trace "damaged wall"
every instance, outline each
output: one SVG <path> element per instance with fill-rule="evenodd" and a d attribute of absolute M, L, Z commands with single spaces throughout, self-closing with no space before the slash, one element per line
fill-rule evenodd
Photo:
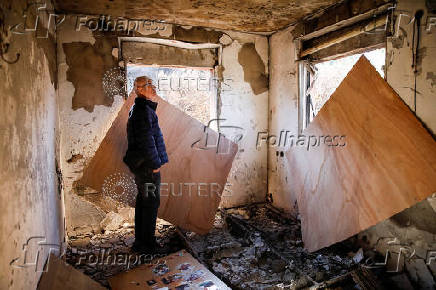
<path fill-rule="evenodd" d="M 96 39 L 88 29 L 75 30 L 76 17 L 66 17 L 66 21 L 57 27 L 57 48 L 59 88 L 58 88 L 60 124 L 60 161 L 63 178 L 63 188 L 65 199 L 65 210 L 67 230 L 70 231 L 75 228 L 83 226 L 98 226 L 105 214 L 102 210 L 72 192 L 74 182 L 80 177 L 85 162 L 92 157 L 99 144 L 105 135 L 123 102 L 122 97 L 118 96 L 111 98 L 104 95 L 102 83 L 102 76 L 106 71 L 115 66 L 117 62 L 112 55 L 112 44 L 102 38 Z M 82 230 L 86 231 L 90 229 L 86 227 Z"/>
<path fill-rule="evenodd" d="M 386 77 L 388 82 L 434 135 L 436 134 L 436 100 L 434 96 L 436 92 L 436 60 L 434 56 L 436 55 L 436 33 L 435 16 L 428 11 L 425 4 L 425 0 L 414 1 L 412 0 L 402 0 L 398 2 L 395 12 L 396 20 L 395 27 L 398 27 L 394 33 L 393 37 L 388 38 L 386 53 Z M 416 110 L 415 107 L 415 79 L 414 68 L 412 68 L 413 60 L 413 27 L 416 26 L 416 21 L 411 21 L 418 9 L 423 9 L 424 13 L 421 21 L 420 34 L 420 40 L 417 63 L 416 84 Z M 417 32 L 415 32 L 415 42 L 417 37 Z"/>
<path fill-rule="evenodd" d="M 213 68 L 216 62 L 217 62 L 216 49 L 190 49 L 174 47 L 146 42 L 126 42 L 128 41 L 122 43 L 122 52 L 124 60 L 128 61 L 128 63 L 147 64 L 155 64 L 171 66 L 185 66 L 188 64 L 193 67 L 208 67 Z"/>
<path fill-rule="evenodd" d="M 117 37 L 126 35 L 98 31 L 92 32 L 84 26 L 76 31 L 76 15 L 67 15 L 65 22 L 58 27 L 59 100 L 60 104 L 61 150 L 61 160 L 65 195 L 67 230 L 89 230 L 89 226 L 96 228 L 105 214 L 102 210 L 80 196 L 83 192 L 75 187 L 74 182 L 80 178 L 84 167 L 94 154 L 123 103 L 123 99 L 119 95 L 110 100 L 101 95 L 102 72 L 109 67 L 118 63 L 116 49 L 118 44 Z M 243 33 L 212 30 L 199 27 L 186 27 L 160 24 L 157 30 L 144 29 L 134 32 L 134 36 L 144 36 L 185 41 L 221 43 L 223 47 L 221 74 L 226 84 L 221 86 L 219 105 L 221 131 L 229 137 L 238 141 L 239 149 L 228 179 L 229 186 L 222 199 L 222 206 L 232 206 L 254 201 L 263 201 L 266 191 L 266 148 L 256 149 L 257 131 L 265 131 L 267 127 L 268 87 L 268 42 L 265 36 Z M 86 50 L 81 50 L 77 48 L 85 46 Z M 98 72 L 94 66 L 99 66 Z M 87 211 L 87 215 L 80 214 Z"/>
<path fill-rule="evenodd" d="M 258 81 L 268 77 L 268 41 L 266 37 L 257 35 L 233 32 L 225 32 L 233 41 L 229 44 L 224 46 L 223 53 L 223 77 L 227 85 L 221 88 L 220 99 L 220 127 L 222 132 L 238 143 L 239 151 L 236 156 L 227 182 L 231 185 L 227 194 L 222 198 L 221 206 L 228 207 L 264 200 L 267 189 L 267 147 L 257 148 L 256 143 L 258 132 L 266 131 L 268 127 L 267 115 L 268 111 L 268 95 L 267 84 L 263 81 L 259 85 Z M 239 127 L 239 129 L 225 128 L 225 126 L 232 126 Z M 239 140 L 238 135 L 243 138 Z"/>
<path fill-rule="evenodd" d="M 435 96 L 436 90 L 435 83 L 431 76 L 436 73 L 436 36 L 436 28 L 433 24 L 429 29 L 428 24 L 432 22 L 431 14 L 426 7 L 424 0 L 415 1 L 400 0 L 394 13 L 397 18 L 395 26 L 400 28 L 387 40 L 386 59 L 386 80 L 434 136 L 436 132 L 436 100 Z M 417 252 L 417 256 L 425 259 L 429 249 L 434 249 L 436 242 L 436 229 L 435 225 L 436 215 L 436 193 L 433 196 L 392 217 L 361 233 L 359 237 L 365 241 L 367 245 L 378 245 L 381 251 L 388 249 L 387 241 L 379 243 L 380 238 L 387 237 L 396 237 L 401 244 L 411 245 Z M 413 57 L 412 43 L 414 22 L 409 23 L 419 8 L 424 11 L 420 28 L 421 36 L 417 63 L 416 86 L 416 111 L 415 108 L 415 75 L 412 67 Z M 415 158 L 412 151 L 409 158 Z"/>
<path fill-rule="evenodd" d="M 298 67 L 295 61 L 295 47 L 291 33 L 293 26 L 272 35 L 270 38 L 270 65 L 271 69 L 270 78 L 269 110 L 268 114 L 269 120 L 269 135 L 275 136 L 277 145 L 273 145 L 273 139 L 271 138 L 271 144 L 268 150 L 268 192 L 271 196 L 274 206 L 281 208 L 295 215 L 297 214 L 296 203 L 296 197 L 291 194 L 291 185 L 288 181 L 288 177 L 293 170 L 284 154 L 285 148 L 283 141 L 279 142 L 280 135 L 289 132 L 287 135 L 298 134 Z M 266 142 L 262 142 L 262 146 L 267 147 Z"/>
<path fill-rule="evenodd" d="M 56 53 L 54 35 L 51 29 L 47 38 L 43 37 L 47 32 L 48 9 L 40 11 L 38 30 L 21 34 L 9 33 L 10 51 L 3 56 L 10 60 L 16 59 L 16 53 L 20 53 L 19 61 L 14 64 L 8 64 L 0 59 L 0 115 L 2 120 L 0 124 L 0 242 L 0 256 L 2 257 L 0 265 L 0 289 L 35 289 L 49 250 L 45 245 L 37 246 L 37 242 L 52 244 L 54 250 L 58 249 L 63 238 L 62 203 L 57 181 L 56 166 L 56 155 L 57 106 L 55 89 L 56 83 Z M 5 31 L 10 26 L 24 23 L 26 14 L 31 24 L 36 22 L 36 6 L 27 6 L 27 1 L 2 1 L 0 5 L 1 13 L 5 18 Z M 23 246 L 31 237 L 41 237 L 29 240 L 28 247 L 27 260 L 24 260 Z M 39 257 L 37 267 L 31 264 L 37 256 L 39 250 Z M 22 25 L 18 29 L 23 32 L 26 26 Z"/>
<path fill-rule="evenodd" d="M 298 81 L 297 65 L 294 60 L 294 46 L 290 27 L 271 36 L 270 41 L 270 57 L 271 72 L 270 76 L 269 123 L 270 135 L 279 136 L 281 130 L 288 130 L 293 133 L 297 133 L 298 123 Z M 418 257 L 425 258 L 428 252 L 436 244 L 436 234 L 434 225 L 436 204 L 436 196 L 429 198 L 374 226 L 358 235 L 361 245 L 368 247 L 376 247 L 383 255 L 389 247 L 388 242 L 398 238 L 395 246 L 402 245 L 411 245 L 417 252 Z M 425 1 L 406 1 L 400 0 L 395 11 L 398 20 L 400 12 L 409 14 L 413 18 L 417 9 L 423 9 L 425 13 L 422 19 L 420 51 L 421 57 L 418 61 L 416 112 L 417 116 L 432 133 L 436 133 L 436 105 L 434 79 L 436 64 L 435 56 L 436 40 L 435 35 L 436 27 L 432 26 L 430 32 L 426 31 L 429 20 L 429 14 L 425 6 Z M 412 67 L 412 48 L 413 24 L 408 24 L 412 18 L 402 17 L 398 35 L 387 39 L 386 70 L 387 81 L 414 112 L 414 71 Z M 289 188 L 293 186 L 287 182 L 289 176 L 293 175 L 293 170 L 289 166 L 285 158 L 280 157 L 280 148 L 270 146 L 268 156 L 268 192 L 272 194 L 274 205 L 294 213 L 295 197 L 291 195 Z M 409 158 L 413 158 L 412 152 Z"/>

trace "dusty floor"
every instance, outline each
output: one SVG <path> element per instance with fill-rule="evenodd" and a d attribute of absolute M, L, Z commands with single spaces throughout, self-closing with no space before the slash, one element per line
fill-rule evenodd
<path fill-rule="evenodd" d="M 158 242 L 167 247 L 168 254 L 185 248 L 217 276 L 233 289 L 298 289 L 310 287 L 328 289 L 368 289 L 366 283 L 380 288 L 379 279 L 369 271 L 362 268 L 364 254 L 349 240 L 310 254 L 303 248 L 299 220 L 288 217 L 268 205 L 260 204 L 234 209 L 221 210 L 217 213 L 214 227 L 207 235 L 201 236 L 191 232 L 185 232 L 162 220 L 157 224 Z M 123 223 L 121 218 L 118 226 L 111 225 L 98 234 L 82 234 L 70 237 L 70 246 L 67 252 L 67 262 L 107 287 L 109 286 L 107 278 L 141 264 L 150 262 L 154 257 L 145 255 L 139 256 L 130 249 L 134 239 L 133 223 Z M 389 288 L 410 283 L 406 275 L 395 275 L 393 279 L 379 271 L 378 276 L 386 279 L 381 283 Z"/>
<path fill-rule="evenodd" d="M 70 244 L 67 250 L 67 262 L 100 283 L 104 286 L 109 287 L 108 278 L 119 273 L 133 268 L 141 264 L 148 263 L 154 258 L 149 255 L 139 255 L 131 250 L 134 240 L 134 228 L 132 223 L 124 223 L 121 227 L 115 230 L 105 230 L 104 233 L 98 234 L 87 233 L 78 235 L 74 237 L 70 237 Z M 159 220 L 157 226 L 157 239 L 160 244 L 165 245 L 170 245 L 168 248 L 168 253 L 175 252 L 183 248 L 182 241 L 176 231 L 176 228 L 163 220 Z"/>
<path fill-rule="evenodd" d="M 184 233 L 186 241 L 196 256 L 224 281 L 234 289 L 267 289 L 284 287 L 293 288 L 302 288 L 315 285 L 320 282 L 348 272 L 353 265 L 352 259 L 347 256 L 347 250 L 343 247 L 332 248 L 312 254 L 304 250 L 301 239 L 300 224 L 298 220 L 287 218 L 270 208 L 263 205 L 255 205 L 248 207 L 223 211 L 217 216 L 214 229 L 208 235 L 202 236 L 191 233 Z"/>

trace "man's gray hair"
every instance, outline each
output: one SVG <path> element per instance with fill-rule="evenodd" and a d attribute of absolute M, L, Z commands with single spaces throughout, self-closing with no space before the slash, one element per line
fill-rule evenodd
<path fill-rule="evenodd" d="M 141 77 L 137 77 L 134 82 L 134 86 L 136 89 L 137 82 L 141 82 L 150 83 L 148 84 L 152 83 L 152 80 L 146 76 L 139 76 Z"/>

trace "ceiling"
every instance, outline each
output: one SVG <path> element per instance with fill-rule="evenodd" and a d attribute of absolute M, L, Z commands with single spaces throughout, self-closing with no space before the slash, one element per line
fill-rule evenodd
<path fill-rule="evenodd" d="M 208 27 L 249 32 L 272 32 L 296 22 L 304 17 L 340 1 L 336 0 L 218 0 L 151 0 L 147 1 L 139 0 L 55 0 L 56 9 L 64 13 L 71 13 L 97 15 L 104 15 L 113 17 L 123 17 L 134 19 L 162 20 L 166 22 L 176 24 Z"/>

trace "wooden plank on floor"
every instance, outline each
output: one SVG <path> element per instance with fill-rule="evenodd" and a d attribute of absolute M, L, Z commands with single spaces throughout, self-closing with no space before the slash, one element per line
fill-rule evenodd
<path fill-rule="evenodd" d="M 48 259 L 46 267 L 46 271 L 41 276 L 37 289 L 40 290 L 51 290 L 55 289 L 70 290 L 82 289 L 83 290 L 102 290 L 106 288 L 101 285 L 97 282 L 93 280 L 89 277 L 66 263 L 59 258 L 52 254 L 51 254 Z"/>
<path fill-rule="evenodd" d="M 117 275 L 109 279 L 110 286 L 112 290 L 161 289 L 212 289 L 216 290 L 220 289 L 225 290 L 230 288 L 223 282 L 214 275 L 203 265 L 196 260 L 185 250 L 180 251 L 165 257 L 155 259 L 148 264 L 145 264 L 126 272 Z"/>
<path fill-rule="evenodd" d="M 159 211 L 159 217 L 185 229 L 203 234 L 209 231 L 212 227 L 216 211 L 219 205 L 222 193 L 237 150 L 237 145 L 160 98 L 157 109 L 157 113 L 169 156 L 169 163 L 162 167 L 161 205 Z M 101 191 L 118 201 L 134 206 L 136 191 L 133 176 L 122 159 L 127 149 L 127 138 L 126 127 L 129 111 L 134 102 L 135 95 L 133 92 L 127 99 L 92 159 L 84 170 L 83 176 L 79 183 Z"/>
<path fill-rule="evenodd" d="M 293 192 L 297 196 L 298 206 L 302 220 L 303 241 L 307 250 L 314 251 L 350 237 L 424 199 L 436 191 L 436 142 L 401 99 L 379 74 L 366 58 L 362 56 L 320 111 L 313 121 L 303 133 L 307 140 L 312 136 L 318 139 L 318 146 L 292 146 L 286 155 L 293 169 L 290 182 Z M 346 136 L 330 140 L 327 136 Z M 315 145 L 313 137 L 310 142 Z"/>

